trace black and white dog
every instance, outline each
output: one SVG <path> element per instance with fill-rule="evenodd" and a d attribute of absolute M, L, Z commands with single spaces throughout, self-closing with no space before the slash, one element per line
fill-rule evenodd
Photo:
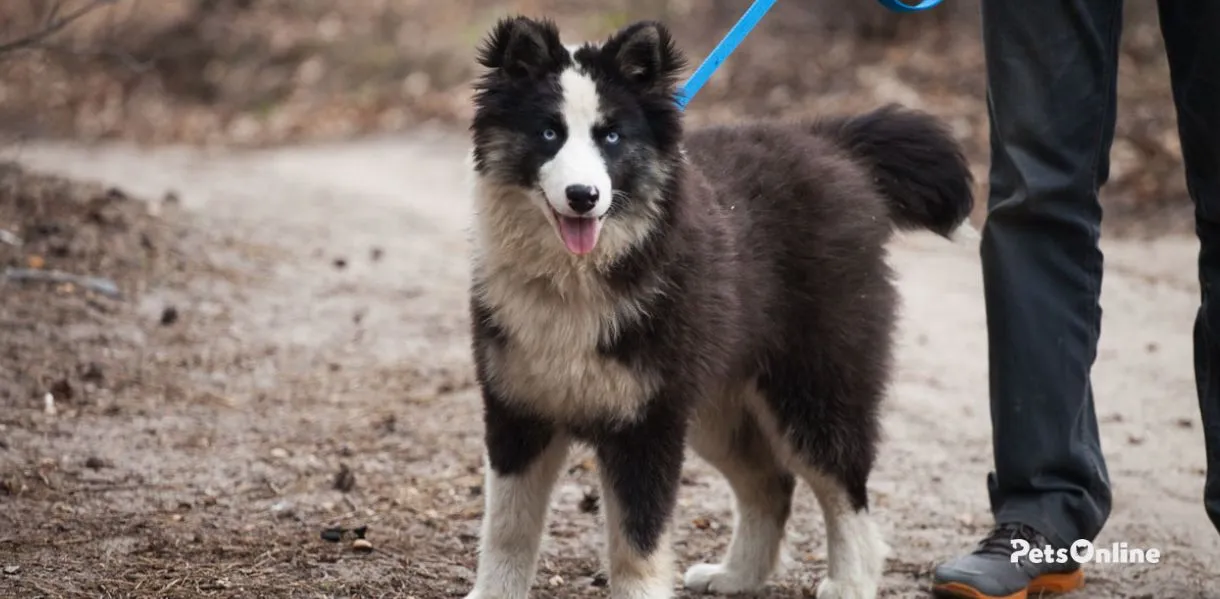
<path fill-rule="evenodd" d="M 830 570 L 816 591 L 820 599 L 875 597 L 887 548 L 869 514 L 866 488 L 879 437 L 878 408 L 887 389 L 898 300 L 885 247 L 895 228 L 926 229 L 949 238 L 973 208 L 969 171 L 957 144 L 932 117 L 895 108 L 818 123 L 756 124 L 684 132 L 675 94 L 684 61 L 664 26 L 651 21 L 629 25 L 600 44 L 564 46 L 554 23 L 519 17 L 500 21 L 481 47 L 479 62 L 488 69 L 476 85 L 472 162 L 476 210 L 472 293 L 473 349 L 485 406 L 486 504 L 475 588 L 467 598 L 524 599 L 535 574 L 550 494 L 572 441 L 595 448 L 607 526 L 610 596 L 615 599 L 671 598 L 675 584 L 669 540 L 686 442 L 726 477 L 735 494 L 736 520 L 731 545 L 720 563 L 696 565 L 685 573 L 685 586 L 698 591 L 728 593 L 761 589 L 777 563 L 797 477 L 811 485 L 824 513 Z"/>

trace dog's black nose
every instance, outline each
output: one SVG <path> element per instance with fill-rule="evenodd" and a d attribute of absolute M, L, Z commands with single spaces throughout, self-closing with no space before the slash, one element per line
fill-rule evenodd
<path fill-rule="evenodd" d="M 578 214 L 583 214 L 589 212 L 597 203 L 599 196 L 598 188 L 592 186 L 576 184 L 568 186 L 565 191 L 568 199 L 569 206 Z"/>

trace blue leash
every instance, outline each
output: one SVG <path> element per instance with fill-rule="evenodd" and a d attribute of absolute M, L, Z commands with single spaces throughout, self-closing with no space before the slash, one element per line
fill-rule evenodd
<path fill-rule="evenodd" d="M 774 4 L 776 0 L 755 0 L 739 20 L 730 30 L 678 92 L 677 99 L 679 109 L 684 109 L 689 102 L 710 78 L 713 74 L 744 39 Z M 916 4 L 906 4 L 899 0 L 877 0 L 885 7 L 896 12 L 916 12 L 926 10 L 940 4 L 943 0 L 921 0 Z"/>

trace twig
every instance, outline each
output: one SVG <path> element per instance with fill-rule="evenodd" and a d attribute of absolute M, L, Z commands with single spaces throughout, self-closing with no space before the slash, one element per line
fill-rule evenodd
<path fill-rule="evenodd" d="M 43 27 L 46 28 L 51 26 L 63 7 L 61 2 L 55 2 L 51 7 L 43 23 Z"/>
<path fill-rule="evenodd" d="M 35 45 L 58 32 L 82 17 L 105 5 L 113 4 L 118 0 L 93 0 L 87 4 L 61 18 L 53 20 L 48 19 L 47 23 L 39 30 L 28 35 L 6 43 L 0 44 L 0 54 L 29 47 Z M 59 8 L 58 4 L 52 8 L 51 17 L 58 13 Z"/>
<path fill-rule="evenodd" d="M 69 283 L 80 286 L 113 299 L 121 299 L 121 293 L 115 283 L 109 279 L 70 274 L 61 271 L 29 269 L 9 268 L 4 273 L 5 280 L 14 281 L 33 281 L 57 283 Z"/>

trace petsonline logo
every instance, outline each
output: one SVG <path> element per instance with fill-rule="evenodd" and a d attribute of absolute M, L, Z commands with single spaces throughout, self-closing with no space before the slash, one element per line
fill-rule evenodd
<path fill-rule="evenodd" d="M 1012 539 L 1014 551 L 1010 559 L 1015 565 L 1022 557 L 1033 564 L 1065 564 L 1071 561 L 1082 564 L 1089 563 L 1114 564 L 1158 564 L 1161 558 L 1161 550 L 1154 548 L 1145 549 L 1129 547 L 1126 542 L 1113 543 L 1108 547 L 1095 547 L 1091 541 L 1083 539 L 1075 541 L 1069 549 L 1063 548 L 1055 549 L 1048 545 L 1043 548 L 1034 548 L 1028 541 L 1021 539 Z"/>

